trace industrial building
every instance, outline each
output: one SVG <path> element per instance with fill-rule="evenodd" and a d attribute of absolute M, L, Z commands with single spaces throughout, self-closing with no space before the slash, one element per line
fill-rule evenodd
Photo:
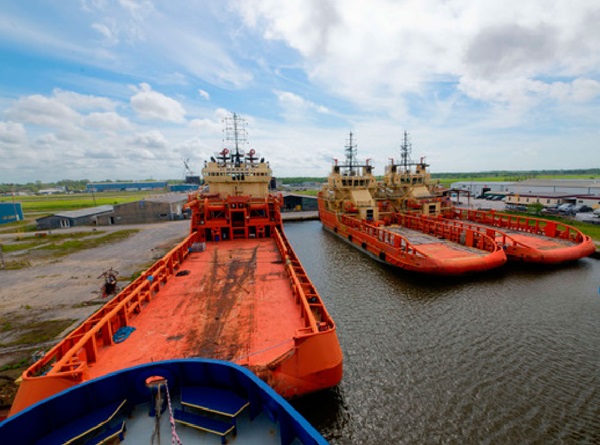
<path fill-rule="evenodd" d="M 600 196 L 584 195 L 547 194 L 537 193 L 538 194 L 524 193 L 520 194 L 507 195 L 505 201 L 507 204 L 518 205 L 527 205 L 537 203 L 541 204 L 545 207 L 555 207 L 561 204 L 569 203 L 572 204 L 583 204 L 595 209 L 600 207 Z"/>
<path fill-rule="evenodd" d="M 167 185 L 167 181 L 144 181 L 142 182 L 119 182 L 97 183 L 92 183 L 86 184 L 86 192 L 126 191 L 142 191 L 153 190 L 166 189 Z"/>
<path fill-rule="evenodd" d="M 189 183 L 182 183 L 184 184 L 179 184 L 169 185 L 169 191 L 174 192 L 188 193 L 193 192 L 198 190 L 200 186 L 199 184 Z"/>
<path fill-rule="evenodd" d="M 490 182 L 464 181 L 462 182 L 456 182 L 451 184 L 451 189 L 467 192 L 472 197 L 483 196 L 486 192 L 509 194 L 509 186 L 513 184 L 513 182 Z"/>
<path fill-rule="evenodd" d="M 297 194 L 285 193 L 284 192 L 283 197 L 284 201 L 282 211 L 318 211 L 317 197 L 315 196 Z"/>
<path fill-rule="evenodd" d="M 115 205 L 111 212 L 101 215 L 97 219 L 97 225 L 110 225 L 133 224 L 153 223 L 157 222 L 183 219 L 185 216 L 183 212 L 183 206 L 187 201 L 187 194 L 179 193 L 170 193 L 153 197 L 147 198 L 143 200 Z"/>
<path fill-rule="evenodd" d="M 4 202 L 0 204 L 0 225 L 23 220 L 23 215 L 21 203 L 11 202 Z"/>
<path fill-rule="evenodd" d="M 509 188 L 510 192 L 516 194 L 545 194 L 584 195 L 596 196 L 600 197 L 600 180 L 574 180 L 570 179 L 550 180 L 541 180 L 531 179 L 512 183 Z"/>
<path fill-rule="evenodd" d="M 97 223 L 98 218 L 107 213 L 112 212 L 114 206 L 110 205 L 104 205 L 100 206 L 78 210 L 61 212 L 48 216 L 36 219 L 37 228 L 48 230 L 53 229 L 64 228 L 87 225 L 93 225 Z"/>
<path fill-rule="evenodd" d="M 506 196 L 506 203 L 517 205 L 525 205 L 533 203 L 540 203 L 547 207 L 559 205 L 563 203 L 585 204 L 593 208 L 600 208 L 600 180 L 574 180 L 568 179 L 546 180 L 531 179 L 526 181 L 512 182 L 456 182 L 451 185 L 451 189 L 468 191 L 474 197 L 485 195 L 501 194 Z"/>

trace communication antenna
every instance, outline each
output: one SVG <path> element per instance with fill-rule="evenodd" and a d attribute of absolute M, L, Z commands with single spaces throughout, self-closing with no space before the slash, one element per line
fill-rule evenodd
<path fill-rule="evenodd" d="M 244 150 L 240 147 L 244 144 L 247 144 L 247 131 L 246 127 L 247 125 L 244 119 L 240 117 L 234 112 L 231 116 L 224 119 L 225 127 L 225 142 L 231 144 L 230 154 L 231 152 L 231 160 L 235 166 L 240 166 L 244 156 Z"/>
<path fill-rule="evenodd" d="M 349 171 L 351 174 L 356 163 L 357 151 L 357 145 L 353 143 L 353 133 L 350 131 L 348 143 L 345 147 L 346 158 L 346 162 L 349 168 Z"/>
<path fill-rule="evenodd" d="M 403 166 L 404 170 L 408 170 L 409 165 L 412 165 L 412 162 L 410 158 L 410 155 L 412 151 L 412 145 L 408 141 L 408 135 L 407 131 L 404 131 L 404 137 L 403 142 L 401 146 L 401 165 Z"/>

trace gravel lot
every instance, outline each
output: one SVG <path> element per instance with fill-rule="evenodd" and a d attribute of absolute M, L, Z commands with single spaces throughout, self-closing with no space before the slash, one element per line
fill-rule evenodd
<path fill-rule="evenodd" d="M 87 249 L 59 258 L 32 260 L 32 267 L 19 270 L 0 270 L 0 314 L 5 321 L 25 316 L 27 320 L 77 319 L 63 334 L 71 330 L 98 309 L 106 300 L 101 298 L 100 291 L 103 280 L 97 278 L 101 273 L 111 267 L 119 272 L 119 277 L 127 277 L 147 267 L 155 260 L 159 258 L 188 234 L 189 220 L 133 226 L 115 226 L 98 228 L 97 231 L 113 231 L 136 228 L 139 232 L 122 241 L 91 249 Z M 13 359 L 15 351 L 25 347 L 0 347 L 0 367 Z M 70 229 L 57 230 L 52 233 L 93 231 L 92 228 L 78 227 Z M 0 343 L 7 343 L 6 330 L 0 325 Z M 129 281 L 120 281 L 119 286 L 124 287 Z"/>

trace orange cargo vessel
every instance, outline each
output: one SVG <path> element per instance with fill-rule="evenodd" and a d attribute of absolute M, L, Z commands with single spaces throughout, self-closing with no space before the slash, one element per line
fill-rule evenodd
<path fill-rule="evenodd" d="M 592 239 L 575 228 L 566 224 L 529 216 L 505 214 L 491 210 L 474 210 L 454 207 L 450 199 L 437 183 L 431 180 L 426 164 L 422 159 L 418 162 L 411 162 L 409 156 L 411 149 L 405 132 L 401 152 L 401 162 L 398 166 L 392 162 L 386 169 L 381 196 L 385 197 L 397 214 L 408 214 L 420 220 L 425 218 L 463 230 L 469 230 L 488 235 L 504 250 L 509 261 L 545 264 L 556 264 L 576 260 L 590 255 L 596 250 Z"/>
<path fill-rule="evenodd" d="M 506 214 L 490 210 L 486 211 L 458 208 L 451 208 L 442 214 L 445 221 L 451 220 L 453 224 L 486 233 L 494 238 L 499 245 L 503 247 L 509 261 L 542 264 L 558 264 L 577 260 L 593 254 L 596 249 L 592 239 L 577 229 L 564 223 L 534 217 Z"/>
<path fill-rule="evenodd" d="M 337 385 L 342 377 L 342 353 L 337 337 L 335 324 L 285 236 L 280 215 L 281 196 L 270 193 L 271 169 L 263 159 L 258 160 L 253 149 L 246 154 L 239 145 L 245 141 L 245 133 L 238 116 L 234 115 L 227 122 L 227 140 L 235 144 L 230 151 L 226 148 L 206 163 L 203 173 L 209 192 L 190 195 L 187 208 L 191 215 L 191 234 L 25 371 L 17 395 L 10 411 L 11 415 L 38 401 L 81 382 L 144 363 L 177 358 L 200 357 L 231 361 L 250 369 L 286 398 L 292 398 Z"/>
<path fill-rule="evenodd" d="M 318 194 L 319 217 L 324 227 L 352 245 L 377 260 L 389 265 L 410 271 L 440 275 L 458 275 L 489 270 L 503 265 L 506 261 L 505 253 L 487 233 L 431 219 L 423 215 L 402 213 L 397 208 L 406 198 L 400 187 L 388 187 L 377 181 L 368 162 L 360 165 L 355 161 L 356 151 L 350 132 L 350 140 L 346 150 L 346 164 L 340 165 L 336 162 L 326 184 Z M 386 174 L 392 182 L 404 182 L 406 177 L 412 193 L 417 193 L 420 199 L 435 199 L 426 209 L 427 214 L 439 212 L 442 201 L 432 197 L 425 185 L 416 183 L 412 179 L 423 179 L 420 174 L 410 175 L 406 172 L 398 176 L 397 165 L 392 163 Z"/>

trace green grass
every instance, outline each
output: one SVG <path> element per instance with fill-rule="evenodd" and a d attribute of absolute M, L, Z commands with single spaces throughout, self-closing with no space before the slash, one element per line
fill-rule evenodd
<path fill-rule="evenodd" d="M 0 343 L 0 347 L 14 346 L 40 343 L 54 339 L 58 335 L 75 322 L 77 320 L 71 319 L 52 320 L 25 322 L 22 317 L 18 317 L 10 321 L 5 319 L 0 320 L 0 332 L 6 333 L 11 331 L 18 330 L 19 334 L 16 338 L 5 343 Z"/>
<path fill-rule="evenodd" d="M 542 215 L 541 218 L 546 219 L 553 220 L 574 227 L 579 230 L 583 233 L 589 236 L 595 241 L 600 242 L 600 225 L 596 225 L 580 221 L 567 219 L 553 216 L 554 215 Z"/>
<path fill-rule="evenodd" d="M 129 229 L 116 231 L 102 236 L 96 236 L 106 232 L 77 232 L 70 234 L 59 234 L 36 238 L 31 237 L 25 242 L 19 242 L 15 244 L 4 244 L 0 245 L 4 254 L 21 250 L 34 249 L 36 253 L 45 252 L 48 256 L 56 258 L 71 254 L 81 250 L 89 249 L 112 243 L 121 241 L 139 232 L 139 229 Z M 25 259 L 11 260 L 4 260 L 4 270 L 16 270 L 31 267 L 28 255 Z"/>
<path fill-rule="evenodd" d="M 54 242 L 63 240 L 78 239 L 93 236 L 97 236 L 106 232 L 100 231 L 94 232 L 77 232 L 62 234 L 51 234 L 43 236 L 30 236 L 24 237 L 20 236 L 16 237 L 12 243 L 0 243 L 3 252 L 8 253 L 35 248 Z"/>
<path fill-rule="evenodd" d="M 293 191 L 294 194 L 303 195 L 313 196 L 317 196 L 319 191 L 317 190 L 303 190 L 299 191 Z"/>
<path fill-rule="evenodd" d="M 26 260 L 5 260 L 4 263 L 4 270 L 18 270 L 26 268 L 31 267 L 31 265 L 30 261 Z M 2 267 L 1 263 L 0 265 L 0 269 Z"/>
<path fill-rule="evenodd" d="M 29 356 L 22 358 L 12 361 L 4 366 L 0 367 L 0 372 L 3 372 L 25 368 L 30 364 L 31 360 Z"/>
<path fill-rule="evenodd" d="M 530 179 L 597 179 L 598 175 L 582 174 L 520 174 L 517 172 L 512 173 L 508 172 L 505 174 L 481 176 L 476 173 L 472 175 L 466 174 L 460 174 L 447 176 L 443 173 L 432 173 L 431 177 L 433 181 L 439 181 L 441 186 L 449 188 L 452 183 L 459 182 L 515 182 Z"/>
<path fill-rule="evenodd" d="M 57 257 L 67 255 L 82 250 L 89 249 L 115 242 L 121 241 L 139 232 L 139 229 L 128 229 L 113 232 L 103 236 L 87 239 L 71 239 L 58 243 L 53 242 L 49 244 L 41 246 L 39 250 L 46 250 L 51 251 L 53 256 Z"/>
<path fill-rule="evenodd" d="M 17 201 L 21 204 L 24 213 L 40 212 L 53 213 L 61 211 L 65 211 L 76 210 L 103 205 L 112 205 L 136 201 L 143 199 L 147 197 L 156 195 L 156 192 L 104 192 L 106 193 L 86 194 L 43 195 L 27 196 L 19 196 Z M 0 202 L 12 202 L 13 197 L 1 197 Z"/>

